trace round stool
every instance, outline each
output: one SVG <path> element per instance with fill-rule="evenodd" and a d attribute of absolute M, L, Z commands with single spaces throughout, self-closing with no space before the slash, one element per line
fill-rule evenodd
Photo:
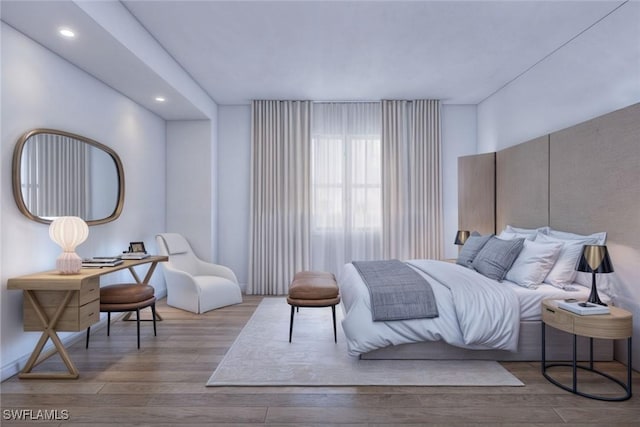
<path fill-rule="evenodd" d="M 110 336 L 110 330 L 111 312 L 129 312 L 136 311 L 137 315 L 137 347 L 140 348 L 140 309 L 148 307 L 151 307 L 153 322 L 154 336 L 157 336 L 156 331 L 156 320 L 154 288 L 152 286 L 138 283 L 128 283 L 124 284 L 111 285 L 100 288 L 100 312 L 108 312 L 107 335 Z M 89 345 L 90 328 L 87 328 L 86 349 Z"/>

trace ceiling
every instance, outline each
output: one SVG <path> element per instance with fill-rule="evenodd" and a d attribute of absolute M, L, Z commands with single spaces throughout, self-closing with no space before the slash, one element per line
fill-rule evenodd
<path fill-rule="evenodd" d="M 177 67 L 219 105 L 247 104 L 253 99 L 365 100 L 435 98 L 449 104 L 477 104 L 551 56 L 563 54 L 563 50 L 618 7 L 625 7 L 624 1 L 215 1 L 124 1 L 116 5 L 132 17 L 142 33 L 116 31 L 97 18 L 102 11 L 71 1 L 1 1 L 1 16 L 3 21 L 166 119 L 203 118 L 203 113 L 186 92 L 147 58 L 134 39 L 144 33 Z M 78 36 L 72 43 L 57 36 L 56 31 L 61 24 L 76 27 Z M 161 105 L 152 99 L 162 93 L 168 100 Z"/>

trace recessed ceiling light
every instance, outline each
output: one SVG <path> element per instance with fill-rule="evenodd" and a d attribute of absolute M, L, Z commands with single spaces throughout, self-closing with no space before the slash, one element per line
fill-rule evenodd
<path fill-rule="evenodd" d="M 59 30 L 59 34 L 66 38 L 74 38 L 75 36 L 75 35 L 74 31 L 66 27 L 61 27 Z"/>
<path fill-rule="evenodd" d="M 165 98 L 161 96 L 157 96 L 156 98 L 155 96 L 155 100 L 158 102 L 165 102 L 166 99 Z"/>

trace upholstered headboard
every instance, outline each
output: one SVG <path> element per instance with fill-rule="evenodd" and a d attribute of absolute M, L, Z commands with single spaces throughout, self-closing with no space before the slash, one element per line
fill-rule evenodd
<path fill-rule="evenodd" d="M 549 224 L 549 137 L 545 136 L 496 152 L 496 231 L 500 232 L 507 224 L 516 225 L 525 228 L 536 228 Z"/>
<path fill-rule="evenodd" d="M 483 234 L 495 233 L 495 153 L 488 153 L 478 155 L 458 157 L 458 210 L 459 214 L 458 225 L 460 230 L 478 231 Z"/>

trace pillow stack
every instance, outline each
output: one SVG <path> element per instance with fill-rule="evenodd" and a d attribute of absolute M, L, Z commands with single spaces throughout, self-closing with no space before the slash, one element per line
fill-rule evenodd
<path fill-rule="evenodd" d="M 590 287 L 590 281 L 576 274 L 575 268 L 584 246 L 594 244 L 603 245 L 606 240 L 606 233 L 602 232 L 589 235 L 582 235 L 554 230 L 549 227 L 542 227 L 534 229 L 517 228 L 509 225 L 497 236 L 491 235 L 482 236 L 475 232 L 470 236 L 460 252 L 457 263 L 474 269 L 487 277 L 500 281 L 505 279 L 524 287 L 534 289 L 543 283 L 564 289 L 576 282 Z"/>

